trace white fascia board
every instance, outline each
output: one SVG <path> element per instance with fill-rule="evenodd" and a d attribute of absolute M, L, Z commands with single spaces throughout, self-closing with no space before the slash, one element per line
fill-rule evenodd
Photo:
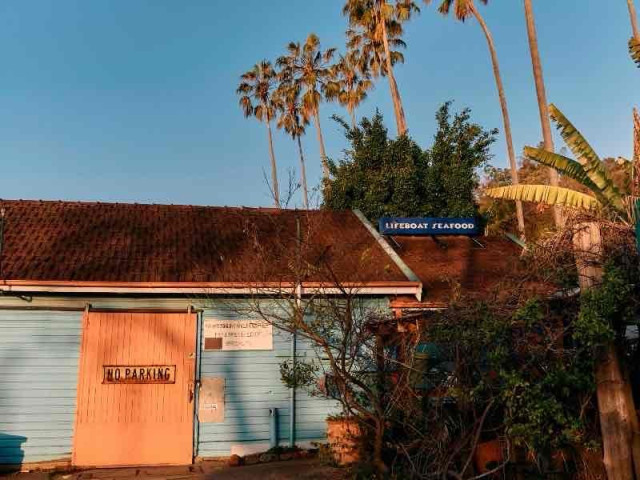
<path fill-rule="evenodd" d="M 212 288 L 192 287 L 187 288 L 165 287 L 107 287 L 103 286 L 37 285 L 32 286 L 26 285 L 1 285 L 0 292 L 25 294 L 32 293 L 63 293 L 104 294 L 160 294 L 173 295 L 177 294 L 216 295 L 275 295 L 279 293 L 286 294 L 295 294 L 295 288 L 282 288 L 276 289 L 272 288 L 246 287 L 227 288 L 221 287 Z M 305 287 L 301 290 L 302 295 L 324 294 L 331 295 L 340 295 L 346 291 L 352 295 L 418 295 L 422 287 L 416 286 L 365 286 L 363 287 L 352 287 L 343 290 L 337 287 Z"/>

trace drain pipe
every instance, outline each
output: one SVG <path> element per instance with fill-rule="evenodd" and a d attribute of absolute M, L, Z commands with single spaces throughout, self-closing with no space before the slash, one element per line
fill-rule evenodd
<path fill-rule="evenodd" d="M 289 440 L 290 447 L 295 447 L 296 429 L 296 381 L 290 391 L 290 411 Z M 297 379 L 296 363 L 297 347 L 297 334 L 295 328 L 291 334 L 291 349 L 292 367 L 294 374 L 294 379 Z M 299 312 L 301 312 L 302 285 L 298 284 L 296 288 L 296 306 Z"/>
<path fill-rule="evenodd" d="M 276 448 L 278 445 L 278 410 L 276 407 L 272 407 L 269 409 L 270 421 L 270 449 Z"/>
<path fill-rule="evenodd" d="M 0 277 L 4 279 L 3 270 L 3 258 L 4 236 L 5 213 L 5 207 L 1 207 L 0 210 Z"/>
<path fill-rule="evenodd" d="M 296 429 L 296 400 L 297 378 L 296 356 L 297 344 L 297 330 L 294 326 L 291 336 L 291 354 L 292 368 L 294 375 L 294 384 L 290 390 L 289 421 L 289 443 L 290 447 L 295 447 Z M 296 250 L 298 273 L 300 272 L 300 267 L 302 240 L 302 235 L 300 218 L 296 217 L 296 237 L 297 241 Z M 295 315 L 302 311 L 302 282 L 298 281 L 295 290 L 295 300 L 296 308 Z"/>

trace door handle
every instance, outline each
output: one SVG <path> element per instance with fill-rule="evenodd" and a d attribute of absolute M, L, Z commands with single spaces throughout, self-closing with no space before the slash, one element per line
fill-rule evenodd
<path fill-rule="evenodd" d="M 188 399 L 189 403 L 192 403 L 194 399 L 194 384 L 193 382 L 189 382 L 188 387 Z"/>

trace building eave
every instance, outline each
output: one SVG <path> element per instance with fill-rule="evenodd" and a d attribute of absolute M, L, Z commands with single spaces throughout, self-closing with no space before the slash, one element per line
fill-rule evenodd
<path fill-rule="evenodd" d="M 32 293 L 79 294 L 136 294 L 145 295 L 154 294 L 181 295 L 266 295 L 289 294 L 294 293 L 297 284 L 290 282 L 132 282 L 60 281 L 16 280 L 5 280 L 0 283 L 0 292 L 22 294 Z M 355 295 L 389 295 L 393 296 L 412 295 L 419 299 L 422 289 L 421 282 L 399 281 L 397 282 L 348 282 L 338 285 L 326 282 L 304 282 L 301 287 L 301 294 L 306 295 L 320 294 L 339 295 L 344 294 Z"/>

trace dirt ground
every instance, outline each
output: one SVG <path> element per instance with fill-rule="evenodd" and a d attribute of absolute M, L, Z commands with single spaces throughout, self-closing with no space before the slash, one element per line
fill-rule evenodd
<path fill-rule="evenodd" d="M 67 473 L 55 472 L 48 473 L 44 472 L 18 473 L 0 476 L 4 480 L 131 480 L 249 480 L 253 479 L 268 480 L 347 480 L 347 471 L 325 465 L 315 459 L 281 462 L 265 463 L 248 466 L 230 467 L 220 462 L 204 462 L 189 466 L 175 467 L 150 467 L 85 470 Z"/>

